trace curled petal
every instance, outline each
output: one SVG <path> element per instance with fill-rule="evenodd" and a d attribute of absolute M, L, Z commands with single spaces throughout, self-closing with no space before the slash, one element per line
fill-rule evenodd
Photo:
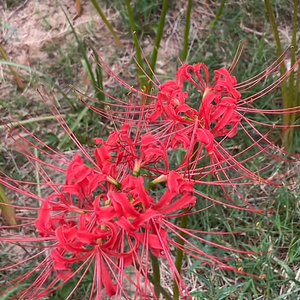
<path fill-rule="evenodd" d="M 111 200 L 116 212 L 119 217 L 123 216 L 128 217 L 135 217 L 139 216 L 139 213 L 138 213 L 130 202 L 129 198 L 128 197 L 125 193 L 119 192 L 111 192 L 111 191 L 107 193 L 110 200 Z"/>

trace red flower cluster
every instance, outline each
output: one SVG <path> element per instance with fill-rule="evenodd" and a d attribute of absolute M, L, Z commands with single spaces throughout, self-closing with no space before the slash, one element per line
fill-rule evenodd
<path fill-rule="evenodd" d="M 101 299 L 104 291 L 108 296 L 123 296 L 127 299 L 158 299 L 149 279 L 149 250 L 155 257 L 163 257 L 168 261 L 172 275 L 180 287 L 182 297 L 192 299 L 175 265 L 170 249 L 171 245 L 208 264 L 243 273 L 220 258 L 208 254 L 194 244 L 195 240 L 244 254 L 251 254 L 247 251 L 233 249 L 207 241 L 200 235 L 206 232 L 180 227 L 174 223 L 174 219 L 192 213 L 198 196 L 235 208 L 254 211 L 260 211 L 245 200 L 237 185 L 261 182 L 277 185 L 282 185 L 267 178 L 263 179 L 257 174 L 274 164 L 269 164 L 254 172 L 247 168 L 248 161 L 262 154 L 270 154 L 275 161 L 283 161 L 281 149 L 270 142 L 268 138 L 269 132 L 262 134 L 256 128 L 253 121 L 245 116 L 246 112 L 257 112 L 251 103 L 271 90 L 285 78 L 280 78 L 276 83 L 250 98 L 242 98 L 241 90 L 253 86 L 269 73 L 270 69 L 252 80 L 241 84 L 224 68 L 215 71 L 214 82 L 210 85 L 208 69 L 202 62 L 194 65 L 184 64 L 177 70 L 176 79 L 157 85 L 159 90 L 156 95 L 148 95 L 133 89 L 135 96 L 131 96 L 125 106 L 123 101 L 108 104 L 116 110 L 101 110 L 87 103 L 89 107 L 121 124 L 120 130 L 112 131 L 106 141 L 101 138 L 95 138 L 94 160 L 72 134 L 66 124 L 58 115 L 57 119 L 79 148 L 88 161 L 76 154 L 71 162 L 59 155 L 59 158 L 67 164 L 67 169 L 60 169 L 35 157 L 28 147 L 23 153 L 39 171 L 47 187 L 52 189 L 53 193 L 44 199 L 31 193 L 19 182 L 2 175 L 0 183 L 16 191 L 41 201 L 37 218 L 29 217 L 18 227 L 35 226 L 38 236 L 21 236 L 9 231 L 9 226 L 1 226 L 0 242 L 17 243 L 30 248 L 42 249 L 23 261 L 3 268 L 1 272 L 9 270 L 39 256 L 43 257 L 35 269 L 10 281 L 8 287 L 0 295 L 5 293 L 31 276 L 38 274 L 31 285 L 16 295 L 17 299 L 39 299 L 49 294 L 78 274 L 80 278 L 70 294 L 69 299 L 90 269 L 94 272 L 89 299 Z M 248 133 L 255 147 L 259 148 L 256 154 L 244 159 L 230 153 L 223 144 L 226 139 L 234 137 L 240 128 L 246 131 L 245 123 L 260 137 L 257 141 Z M 195 188 L 196 184 L 220 185 L 227 200 L 214 199 Z M 188 104 L 189 94 L 184 87 L 185 82 L 191 83 L 200 92 L 198 109 Z M 65 173 L 65 183 L 60 188 L 50 177 L 44 167 Z M 56 152 L 42 144 L 44 147 L 34 146 L 51 157 L 58 156 Z M 243 204 L 236 204 L 229 195 L 228 188 L 232 189 Z M 129 296 L 124 283 L 129 282 L 135 289 L 134 295 Z M 137 104 L 140 95 L 149 99 L 148 103 Z M 185 154 L 174 164 L 174 158 L 179 150 Z M 281 155 L 271 152 L 271 147 L 281 151 Z M 131 267 L 134 271 L 134 277 L 126 273 Z M 259 141 L 268 142 L 264 148 Z M 214 232 L 210 234 L 227 234 L 223 232 Z M 31 206 L 23 209 L 37 209 Z M 119 110 L 123 105 L 125 112 Z M 290 111 L 280 110 L 282 114 Z M 55 107 L 52 112 L 57 115 Z M 41 143 L 35 136 L 36 142 Z"/>

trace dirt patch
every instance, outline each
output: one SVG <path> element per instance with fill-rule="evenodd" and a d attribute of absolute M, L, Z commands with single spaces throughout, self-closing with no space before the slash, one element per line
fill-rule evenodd
<path fill-rule="evenodd" d="M 83 40 L 91 40 L 102 59 L 107 62 L 114 58 L 113 70 L 118 74 L 127 69 L 133 61 L 134 51 L 131 35 L 125 27 L 119 11 L 113 5 L 107 6 L 102 4 L 101 8 L 108 20 L 112 24 L 123 44 L 123 50 L 118 50 L 115 41 L 90 1 L 82 1 L 82 14 L 77 16 L 75 1 L 66 0 L 54 1 L 49 1 L 26 0 L 19 6 L 6 11 L 0 3 L 0 19 L 3 30 L 0 36 L 0 40 L 5 49 L 10 60 L 16 63 L 37 68 L 43 64 L 47 65 L 56 58 L 59 49 L 49 50 L 49 45 L 54 43 L 67 52 L 66 45 L 70 43 L 77 45 L 67 20 L 67 16 L 80 36 Z M 175 10 L 170 10 L 167 15 L 163 38 L 160 46 L 156 70 L 157 74 L 167 75 L 172 69 L 174 73 L 174 64 L 170 65 L 170 61 L 176 61 L 179 55 L 180 45 L 182 45 L 186 1 L 177 1 Z M 213 14 L 206 4 L 202 6 L 197 5 L 193 11 L 190 33 L 190 43 L 191 47 L 202 34 Z M 153 49 L 155 34 L 144 36 L 141 44 L 146 57 Z M 0 70 L 5 75 L 11 75 L 4 66 L 0 64 Z M 4 81 L 6 76 L 2 76 Z"/>
<path fill-rule="evenodd" d="M 106 41 L 110 40 L 110 36 L 102 21 L 93 8 L 90 1 L 82 1 L 83 13 L 81 16 L 77 16 L 76 7 L 73 1 L 65 0 L 61 0 L 59 3 L 55 1 L 46 1 L 40 2 L 31 0 L 25 2 L 20 7 L 14 11 L 7 11 L 1 10 L 0 17 L 3 21 L 3 24 L 9 24 L 9 28 L 3 31 L 3 39 L 6 44 L 5 48 L 9 56 L 19 63 L 30 65 L 32 59 L 41 59 L 44 57 L 39 52 L 48 42 L 64 43 L 70 33 L 70 27 L 67 20 L 66 15 L 76 29 L 81 30 L 89 26 L 91 22 L 95 22 L 95 28 L 101 32 L 102 36 Z M 111 23 L 118 18 L 118 13 L 112 11 L 112 9 L 107 9 L 105 13 Z M 113 44 L 109 42 L 106 45 Z"/>

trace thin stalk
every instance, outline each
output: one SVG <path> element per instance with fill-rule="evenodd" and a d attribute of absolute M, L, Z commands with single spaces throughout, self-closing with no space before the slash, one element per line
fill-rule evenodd
<path fill-rule="evenodd" d="M 222 14 L 225 4 L 228 1 L 226 0 L 222 0 L 218 9 L 215 17 L 211 25 L 209 30 L 209 34 L 208 35 L 210 36 L 215 28 L 219 19 Z"/>
<path fill-rule="evenodd" d="M 282 48 L 279 35 L 278 28 L 276 22 L 275 17 L 273 13 L 271 5 L 269 0 L 265 0 L 265 4 L 270 21 L 272 27 L 275 40 L 277 48 L 277 56 L 279 57 L 282 53 Z M 287 91 L 287 85 L 286 81 L 283 81 L 281 86 L 282 88 L 283 108 L 288 108 L 289 103 L 289 99 Z M 282 77 L 286 72 L 286 68 L 284 63 L 281 63 L 280 68 L 280 73 Z M 283 114 L 283 120 L 284 124 L 288 125 L 289 123 L 289 118 L 290 120 L 289 114 L 285 114 L 284 116 Z"/>
<path fill-rule="evenodd" d="M 159 25 L 157 32 L 152 55 L 150 65 L 153 72 L 154 73 L 156 63 L 158 52 L 160 45 L 161 40 L 164 26 L 165 22 L 166 12 L 167 14 L 169 0 L 164 0 L 163 3 L 162 11 L 161 13 Z M 154 77 L 153 76 L 152 72 L 150 75 L 150 78 Z"/>
<path fill-rule="evenodd" d="M 189 36 L 190 22 L 191 14 L 192 4 L 192 0 L 189 0 L 188 3 L 186 15 L 185 28 L 184 35 L 184 39 L 183 50 L 181 55 L 181 59 L 183 62 L 186 61 L 187 56 L 188 52 L 188 46 Z"/>
<path fill-rule="evenodd" d="M 91 1 L 99 15 L 107 27 L 114 38 L 118 47 L 121 48 L 123 47 L 122 43 L 118 36 L 114 30 L 112 26 L 107 19 L 103 13 L 100 7 L 97 2 L 97 0 L 91 0 Z"/>
<path fill-rule="evenodd" d="M 179 274 L 181 273 L 183 257 L 183 250 L 179 248 L 177 248 L 176 254 L 176 258 L 175 265 L 177 270 Z M 173 290 L 173 300 L 179 300 L 180 293 L 179 292 L 179 287 L 175 279 L 174 280 L 173 285 L 174 283 Z M 185 215 L 181 217 L 181 228 L 185 229 L 187 226 L 188 219 L 188 215 Z M 184 240 L 182 239 L 178 236 L 177 239 L 177 243 L 181 245 L 184 245 Z M 183 236 L 184 236 L 184 233 L 182 232 L 178 233 Z"/>
<path fill-rule="evenodd" d="M 298 0 L 294 0 L 294 6 L 293 23 L 293 29 L 292 44 L 291 61 L 291 67 L 295 64 L 296 60 L 296 49 L 297 43 L 296 45 L 297 39 L 297 24 L 298 14 L 297 16 L 298 10 Z M 290 84 L 294 85 L 294 80 L 293 76 L 290 76 Z"/>
<path fill-rule="evenodd" d="M 299 93 L 300 79 L 300 68 L 298 65 L 298 68 L 296 78 L 296 84 L 293 89 L 294 93 L 295 100 L 293 101 L 295 102 L 294 105 L 296 106 L 300 106 L 300 97 Z M 294 131 L 294 127 L 290 128 L 287 134 L 288 134 L 287 142 L 291 142 L 293 137 Z M 299 115 L 299 113 L 293 113 L 291 117 L 291 124 L 294 124 L 296 120 Z"/>
<path fill-rule="evenodd" d="M 151 259 L 153 271 L 154 276 L 153 278 L 153 282 L 155 294 L 158 299 L 159 299 L 159 296 L 161 292 L 160 286 L 161 288 L 160 281 L 161 277 L 160 276 L 160 268 L 158 258 L 150 252 Z"/>
<path fill-rule="evenodd" d="M 168 292 L 160 285 L 158 285 L 157 288 L 159 288 L 161 294 L 163 295 L 166 300 L 172 300 L 172 298 Z M 146 275 L 148 279 L 153 285 L 155 284 L 155 280 L 153 276 L 151 274 L 147 273 Z M 136 262 L 137 269 L 141 268 L 140 267 L 140 265 Z"/>
<path fill-rule="evenodd" d="M 9 68 L 17 84 L 20 89 L 23 89 L 25 85 L 24 84 L 21 79 L 19 75 L 11 65 L 8 65 Z M 0 42 L 0 53 L 3 58 L 5 61 L 9 61 L 9 60 L 2 45 L 1 44 Z"/>
<path fill-rule="evenodd" d="M 300 66 L 298 66 L 297 74 L 296 79 L 295 93 L 296 101 L 296 106 L 300 106 L 300 97 L 299 93 L 300 79 Z M 295 117 L 296 120 L 296 114 L 294 115 Z"/>
<path fill-rule="evenodd" d="M 138 72 L 139 80 L 141 89 L 144 89 L 145 83 L 145 75 L 144 75 L 142 70 L 143 66 L 143 62 L 142 55 L 138 39 L 136 33 L 136 27 L 133 14 L 130 3 L 130 0 L 126 0 L 126 5 L 129 19 L 130 23 L 131 30 L 133 34 L 133 38 L 135 46 L 136 58 L 137 61 L 139 65 Z"/>
<path fill-rule="evenodd" d="M 298 15 L 297 16 L 298 8 L 298 0 L 294 0 L 294 4 L 293 25 L 292 48 L 291 51 L 291 67 L 295 64 L 296 60 L 297 27 L 297 23 Z M 295 86 L 295 71 L 293 71 L 290 75 L 289 81 L 288 92 L 289 96 L 288 107 L 290 107 L 297 106 L 298 100 L 298 85 Z M 293 128 L 289 128 L 285 134 L 284 139 L 284 144 L 287 150 L 290 146 L 293 138 L 293 134 L 294 132 Z M 289 116 L 289 124 L 293 124 L 295 122 L 297 113 L 295 113 L 291 115 L 287 115 Z M 297 79 L 296 79 L 298 82 L 298 73 L 300 72 L 297 72 Z"/>
<path fill-rule="evenodd" d="M 297 16 L 298 10 L 298 0 L 294 0 L 294 5 L 293 24 L 293 33 L 292 40 L 291 59 L 291 67 L 295 64 L 296 60 L 296 56 L 297 36 L 297 24 L 298 14 Z M 294 92 L 294 85 L 295 75 L 294 77 L 295 71 L 293 71 L 289 79 L 289 107 L 291 107 L 295 105 L 293 102 L 294 102 Z"/>

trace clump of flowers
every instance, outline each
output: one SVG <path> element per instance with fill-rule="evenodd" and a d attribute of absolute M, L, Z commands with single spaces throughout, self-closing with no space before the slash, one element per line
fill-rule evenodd
<path fill-rule="evenodd" d="M 21 210 L 32 211 L 27 217 L 18 217 L 21 224 L 13 226 L 0 226 L 0 241 L 6 243 L 17 243 L 33 254 L 22 261 L 4 267 L 0 271 L 12 273 L 14 269 L 26 264 L 32 260 L 37 261 L 36 267 L 26 273 L 7 282 L 0 295 L 5 294 L 30 278 L 32 283 L 25 285 L 24 289 L 16 292 L 12 299 L 40 299 L 48 295 L 74 278 L 78 280 L 67 299 L 71 297 L 88 272 L 93 272 L 93 280 L 90 285 L 90 299 L 101 299 L 106 295 L 120 299 L 158 299 L 161 292 L 168 299 L 172 299 L 159 283 L 159 274 L 149 262 L 163 259 L 168 263 L 171 274 L 182 298 L 193 299 L 174 257 L 174 249 L 212 266 L 253 276 L 262 274 L 249 274 L 231 264 L 233 258 L 215 256 L 199 248 L 197 242 L 205 243 L 234 252 L 240 256 L 262 253 L 232 248 L 204 239 L 206 232 L 189 228 L 185 223 L 189 214 L 200 214 L 211 206 L 198 211 L 194 208 L 197 202 L 206 199 L 232 208 L 260 212 L 264 212 L 247 201 L 238 186 L 262 183 L 277 186 L 284 185 L 269 176 L 264 179 L 261 175 L 278 161 L 285 162 L 287 152 L 270 141 L 269 136 L 274 128 L 282 128 L 280 124 L 263 124 L 270 130 L 262 134 L 256 127 L 262 124 L 246 116 L 248 113 L 285 114 L 297 112 L 300 108 L 259 111 L 252 104 L 280 84 L 293 70 L 299 61 L 285 75 L 263 90 L 249 97 L 243 98 L 243 92 L 255 85 L 276 69 L 282 61 L 278 60 L 261 74 L 240 84 L 232 74 L 236 60 L 230 69 L 223 68 L 214 71 L 213 82 L 209 77 L 208 67 L 202 63 L 191 65 L 186 63 L 177 70 L 175 79 L 160 83 L 153 80 L 152 85 L 156 86 L 157 92 L 148 93 L 135 89 L 119 79 L 130 91 L 127 102 L 113 98 L 106 110 L 94 106 L 82 99 L 90 108 L 119 125 L 106 139 L 94 137 L 95 146 L 93 156 L 80 144 L 54 106 L 50 108 L 60 124 L 82 152 L 70 160 L 45 145 L 37 137 L 30 135 L 35 142 L 28 141 L 16 133 L 16 144 L 21 143 L 19 149 L 39 172 L 44 184 L 51 193 L 44 198 L 31 192 L 27 187 L 30 183 L 14 180 L 2 174 L 0 178 L 1 184 L 39 202 L 39 207 L 11 205 Z M 226 149 L 225 141 L 239 134 L 239 130 L 245 132 L 253 144 L 234 155 Z M 216 199 L 200 190 L 198 185 L 220 186 L 223 192 L 222 200 Z M 189 92 L 184 88 L 187 81 L 199 91 L 198 107 L 189 105 Z M 264 154 L 273 158 L 254 172 L 248 168 L 249 162 Z M 58 167 L 36 157 L 29 148 L 33 147 L 61 163 L 64 167 Z M 66 180 L 63 184 L 55 182 L 47 171 L 49 168 L 63 174 Z M 133 295 L 129 295 L 125 286 L 129 283 L 134 289 Z M 257 148 L 256 152 L 247 157 L 247 151 Z M 233 234 L 238 232 L 219 232 L 209 234 Z M 112 76 L 115 76 L 107 66 L 106 71 Z M 133 270 L 134 276 L 129 274 L 127 270 Z M 16 230 L 24 229 L 22 234 Z M 250 127 L 256 138 L 249 131 Z"/>

